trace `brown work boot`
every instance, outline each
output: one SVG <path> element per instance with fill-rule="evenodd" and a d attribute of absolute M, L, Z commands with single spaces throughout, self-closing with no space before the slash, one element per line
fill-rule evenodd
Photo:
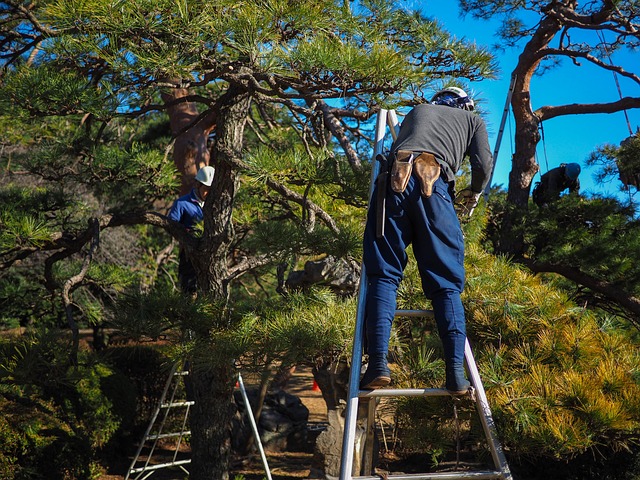
<path fill-rule="evenodd" d="M 366 372 L 362 378 L 360 384 L 360 390 L 372 390 L 384 387 L 390 384 L 391 380 L 390 374 L 390 370 L 387 363 L 387 355 L 370 357 Z"/>
<path fill-rule="evenodd" d="M 412 171 L 414 155 L 411 151 L 402 150 L 398 150 L 395 160 L 393 163 L 391 173 L 391 187 L 394 192 L 399 193 L 403 193 L 408 183 Z"/>
<path fill-rule="evenodd" d="M 433 155 L 429 153 L 422 153 L 414 160 L 414 166 L 416 174 L 420 182 L 421 186 L 422 195 L 428 198 L 432 195 L 434 182 L 440 177 L 441 168 Z"/>
<path fill-rule="evenodd" d="M 463 366 L 461 365 L 453 365 L 446 368 L 446 390 L 452 395 L 463 395 L 467 393 L 471 385 L 469 381 L 465 378 Z"/>

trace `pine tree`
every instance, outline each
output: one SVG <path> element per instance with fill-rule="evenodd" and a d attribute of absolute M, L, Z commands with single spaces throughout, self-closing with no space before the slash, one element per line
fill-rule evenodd
<path fill-rule="evenodd" d="M 60 117 L 85 128 L 75 143 L 62 138 L 54 123 L 44 122 L 53 134 L 31 172 L 55 180 L 62 170 L 104 198 L 88 215 L 72 215 L 70 224 L 44 216 L 35 222 L 13 221 L 26 212 L 2 213 L 10 247 L 3 252 L 3 265 L 8 268 L 40 251 L 54 252 L 45 263 L 47 274 L 59 262 L 83 251 L 78 267 L 59 277 L 69 293 L 87 280 L 98 232 L 115 226 L 145 224 L 162 228 L 181 243 L 196 268 L 200 299 L 213 305 L 194 333 L 193 383 L 196 406 L 192 414 L 192 478 L 228 478 L 230 406 L 236 371 L 233 363 L 237 350 L 212 351 L 212 331 L 235 330 L 239 322 L 232 312 L 233 287 L 241 276 L 292 257 L 292 252 L 348 251 L 358 234 L 347 205 L 367 202 L 348 188 L 368 177 L 368 164 L 360 157 L 371 149 L 364 125 L 381 107 L 418 103 L 436 86 L 461 76 L 473 81 L 491 75 L 494 67 L 488 52 L 464 41 L 453 39 L 436 23 L 392 0 L 355 2 L 266 0 L 240 3 L 231 0 L 174 2 L 139 0 L 125 2 L 64 0 L 53 2 L 6 2 L 2 5 L 5 53 L 2 98 L 5 115 L 38 118 Z M 197 239 L 147 207 L 153 199 L 165 197 L 171 183 L 165 149 L 135 145 L 119 136 L 133 121 L 168 110 L 180 157 L 176 160 L 184 189 L 199 164 L 209 163 L 216 167 L 215 183 L 204 207 L 204 225 Z M 126 196 L 114 202 L 114 183 L 127 186 Z M 42 147 L 45 130 L 33 128 L 39 140 L 28 145 Z M 278 229 L 261 224 L 282 219 L 289 220 Z M 80 222 L 95 217 L 89 229 Z M 286 139 L 297 136 L 297 146 Z M 250 205 L 274 207 L 255 210 Z M 48 203 L 46 213 L 56 210 Z M 213 138 L 211 150 L 205 143 Z"/>
<path fill-rule="evenodd" d="M 624 95 L 611 88 L 608 101 L 596 103 L 590 98 L 576 99 L 570 85 L 558 85 L 558 105 L 537 105 L 535 90 L 532 86 L 532 78 L 553 68 L 566 68 L 570 61 L 574 67 L 583 67 L 581 75 L 587 75 L 591 68 L 610 71 L 636 84 L 640 83 L 637 60 L 632 56 L 640 40 L 640 6 L 636 0 L 614 1 L 601 1 L 582 3 L 572 0 L 541 2 L 462 0 L 460 4 L 462 12 L 481 19 L 496 19 L 500 21 L 498 32 L 502 45 L 508 48 L 521 48 L 517 64 L 512 72 L 513 91 L 511 102 L 515 123 L 515 148 L 509 180 L 508 201 L 526 209 L 532 181 L 539 168 L 536 159 L 536 147 L 542 137 L 539 128 L 542 123 L 564 115 L 611 113 L 640 107 L 640 97 Z M 629 50 L 628 62 L 617 57 L 616 52 Z"/>

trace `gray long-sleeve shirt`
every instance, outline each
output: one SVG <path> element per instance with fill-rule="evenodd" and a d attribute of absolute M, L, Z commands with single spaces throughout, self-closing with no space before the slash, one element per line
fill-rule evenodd
<path fill-rule="evenodd" d="M 402 149 L 417 152 L 425 152 L 432 153 L 443 168 L 443 175 L 448 182 L 455 180 L 455 175 L 460 168 L 465 155 L 469 155 L 472 175 L 471 182 L 471 189 L 477 193 L 481 193 L 490 179 L 493 160 L 488 141 L 488 136 L 485 123 L 478 115 L 468 111 L 448 106 L 428 104 L 421 104 L 414 107 L 407 115 L 402 124 L 397 138 L 392 147 L 392 152 Z"/>

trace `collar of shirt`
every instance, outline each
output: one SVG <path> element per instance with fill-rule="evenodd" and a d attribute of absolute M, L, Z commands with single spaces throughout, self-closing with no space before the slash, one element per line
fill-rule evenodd
<path fill-rule="evenodd" d="M 196 188 L 194 187 L 191 192 L 191 199 L 194 203 L 198 204 L 201 208 L 204 206 L 204 200 L 200 199 Z"/>

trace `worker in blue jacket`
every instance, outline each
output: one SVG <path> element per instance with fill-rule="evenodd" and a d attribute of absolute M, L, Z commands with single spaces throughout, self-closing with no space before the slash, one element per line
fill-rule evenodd
<path fill-rule="evenodd" d="M 203 220 L 203 212 L 202 208 L 207 197 L 214 178 L 215 169 L 211 166 L 205 166 L 198 171 L 195 177 L 196 185 L 189 193 L 178 198 L 173 204 L 168 214 L 168 218 L 174 221 L 181 223 L 187 230 L 192 231 L 196 224 Z M 196 273 L 194 268 L 188 258 L 184 249 L 180 248 L 179 256 L 178 277 L 181 289 L 185 293 L 194 294 L 197 288 Z"/>
<path fill-rule="evenodd" d="M 435 94 L 430 104 L 417 105 L 407 115 L 391 148 L 392 165 L 384 199 L 385 209 L 381 209 L 373 200 L 369 210 L 363 244 L 363 255 L 367 278 L 367 293 L 365 305 L 365 350 L 368 355 L 368 366 L 360 384 L 360 389 L 375 389 L 388 385 L 391 379 L 387 361 L 389 339 L 396 308 L 396 295 L 408 259 L 406 248 L 412 243 L 425 295 L 431 302 L 444 353 L 446 370 L 446 389 L 453 394 L 464 394 L 470 386 L 464 374 L 464 355 L 466 339 L 465 315 L 460 296 L 465 282 L 463 234 L 454 205 L 454 180 L 464 158 L 468 155 L 471 165 L 471 187 L 460 192 L 456 201 L 465 215 L 472 213 L 490 177 L 492 160 L 485 123 L 473 110 L 475 104 L 461 88 L 449 87 Z M 380 185 L 377 181 L 372 198 L 377 196 Z M 380 220 L 384 222 L 383 229 L 378 228 Z M 381 216 L 379 209 L 387 212 Z"/>

